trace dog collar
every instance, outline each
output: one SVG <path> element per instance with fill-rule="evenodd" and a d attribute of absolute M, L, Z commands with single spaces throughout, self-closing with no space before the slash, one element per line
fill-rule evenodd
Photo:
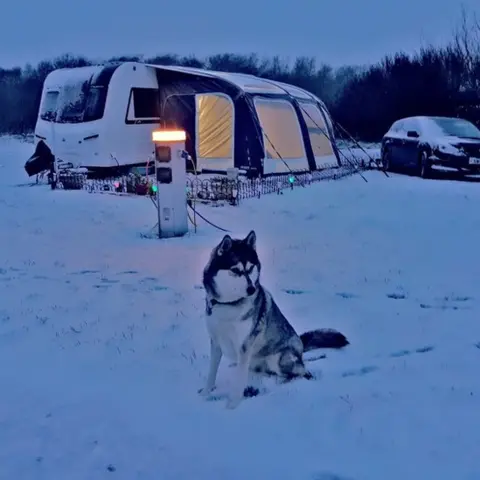
<path fill-rule="evenodd" d="M 243 302 L 245 298 L 241 298 L 239 299 L 234 301 L 228 302 L 220 302 L 215 299 L 206 300 L 206 309 L 207 315 L 211 315 L 212 311 L 212 307 L 216 305 L 229 305 L 234 306 L 239 304 Z"/>

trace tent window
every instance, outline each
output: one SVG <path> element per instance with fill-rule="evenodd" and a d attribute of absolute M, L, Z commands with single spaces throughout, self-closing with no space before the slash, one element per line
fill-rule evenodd
<path fill-rule="evenodd" d="M 333 155 L 333 151 L 332 144 L 330 140 L 330 134 L 326 126 L 324 118 L 322 114 L 316 105 L 309 103 L 301 103 L 300 108 L 303 117 L 307 126 L 312 149 L 315 157 L 320 157 Z"/>
<path fill-rule="evenodd" d="M 266 155 L 268 159 L 286 159 L 300 159 L 305 157 L 304 147 L 301 132 L 296 113 L 292 105 L 288 102 L 284 100 L 274 100 L 255 98 L 255 105 L 256 109 L 264 134 L 264 139 Z"/>
<path fill-rule="evenodd" d="M 128 120 L 151 120 L 160 118 L 160 110 L 159 93 L 158 89 L 152 88 L 132 88 L 131 92 L 129 108 L 128 109 Z"/>
<path fill-rule="evenodd" d="M 199 158 L 208 159 L 233 159 L 233 124 L 234 120 L 233 113 L 233 105 L 231 99 L 222 94 L 202 94 L 196 96 L 197 126 L 197 154 Z"/>

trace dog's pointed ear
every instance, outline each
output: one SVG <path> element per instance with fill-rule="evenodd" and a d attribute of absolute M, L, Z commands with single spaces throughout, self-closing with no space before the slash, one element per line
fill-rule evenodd
<path fill-rule="evenodd" d="M 254 230 L 251 230 L 250 232 L 244 240 L 245 243 L 250 247 L 255 250 L 256 248 L 256 234 Z"/>
<path fill-rule="evenodd" d="M 217 256 L 221 256 L 231 248 L 233 243 L 232 239 L 228 234 L 224 236 L 224 237 L 220 243 L 217 248 Z"/>

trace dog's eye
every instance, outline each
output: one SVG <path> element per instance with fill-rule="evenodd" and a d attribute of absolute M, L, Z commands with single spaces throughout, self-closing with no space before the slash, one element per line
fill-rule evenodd
<path fill-rule="evenodd" d="M 239 276 L 241 275 L 241 271 L 237 268 L 235 267 L 231 269 L 231 272 L 235 275 Z"/>

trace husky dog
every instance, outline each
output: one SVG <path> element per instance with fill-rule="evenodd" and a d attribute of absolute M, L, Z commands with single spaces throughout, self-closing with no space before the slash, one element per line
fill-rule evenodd
<path fill-rule="evenodd" d="M 223 355 L 235 363 L 235 377 L 226 408 L 236 408 L 251 388 L 247 388 L 249 372 L 254 372 L 265 375 L 275 375 L 285 382 L 297 378 L 313 379 L 313 375 L 306 370 L 303 359 L 303 352 L 319 348 L 341 348 L 349 344 L 345 336 L 336 330 L 322 329 L 306 332 L 299 336 L 278 307 L 271 295 L 260 283 L 261 266 L 256 249 L 256 234 L 253 230 L 243 239 L 233 239 L 227 234 L 213 250 L 210 259 L 203 271 L 203 283 L 206 293 L 206 311 L 207 329 L 210 336 L 210 364 L 205 386 L 199 393 L 205 397 L 214 390 L 219 366 Z"/>

